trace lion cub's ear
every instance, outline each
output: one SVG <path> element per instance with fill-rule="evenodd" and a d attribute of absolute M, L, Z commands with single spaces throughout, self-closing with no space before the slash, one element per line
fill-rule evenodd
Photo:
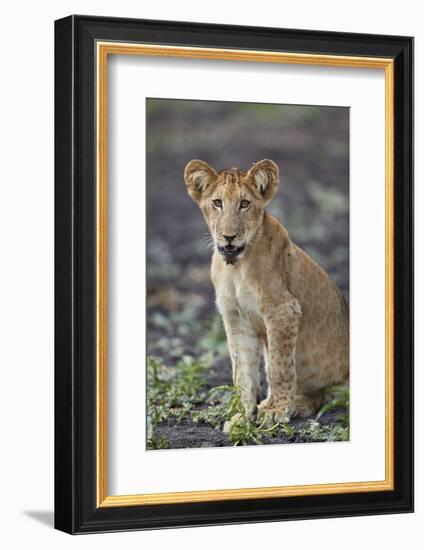
<path fill-rule="evenodd" d="M 279 170 L 277 165 L 272 160 L 264 159 L 254 164 L 247 174 L 252 178 L 252 180 L 257 190 L 263 198 L 266 204 L 272 199 L 278 187 L 279 177 Z"/>
<path fill-rule="evenodd" d="M 192 160 L 185 166 L 184 177 L 189 195 L 197 202 L 200 200 L 201 195 L 206 189 L 215 179 L 218 175 L 216 171 L 205 162 L 200 160 L 196 159 Z"/>

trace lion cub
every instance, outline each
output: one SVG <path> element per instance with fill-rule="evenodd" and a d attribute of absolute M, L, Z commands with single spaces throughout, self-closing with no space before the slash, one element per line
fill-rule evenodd
<path fill-rule="evenodd" d="M 349 366 L 349 330 L 348 307 L 341 293 L 327 274 L 301 249 L 292 242 L 285 227 L 265 210 L 278 188 L 279 172 L 277 165 L 272 160 L 263 160 L 253 165 L 247 172 L 234 168 L 218 172 L 201 160 L 192 160 L 186 166 L 184 175 L 189 195 L 197 202 L 209 227 L 215 245 L 212 259 L 211 276 L 216 292 L 216 302 L 224 322 L 232 364 L 233 382 L 239 389 L 247 411 L 252 418 L 256 412 L 266 413 L 272 422 L 285 422 L 295 415 L 310 416 L 323 404 L 325 387 L 348 382 Z M 257 407 L 259 390 L 258 375 L 261 352 L 264 356 L 268 387 L 267 396 Z"/>

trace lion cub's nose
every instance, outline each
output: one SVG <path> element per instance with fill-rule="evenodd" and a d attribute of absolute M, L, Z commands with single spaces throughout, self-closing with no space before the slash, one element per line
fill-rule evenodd
<path fill-rule="evenodd" d="M 230 236 L 228 235 L 223 235 L 223 238 L 228 241 L 229 244 L 231 244 L 232 240 L 234 240 L 237 236 L 237 234 L 233 235 Z"/>

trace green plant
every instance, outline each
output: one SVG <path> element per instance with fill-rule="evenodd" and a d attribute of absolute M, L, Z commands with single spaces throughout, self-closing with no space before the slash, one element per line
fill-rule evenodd
<path fill-rule="evenodd" d="M 222 406 L 224 412 L 224 419 L 231 424 L 227 435 L 234 446 L 245 445 L 252 443 L 258 444 L 262 443 L 263 436 L 267 435 L 272 437 L 276 435 L 281 425 L 277 423 L 268 427 L 268 420 L 265 416 L 258 424 L 250 418 L 242 401 L 240 389 L 233 386 L 218 386 L 212 390 L 211 395 L 219 393 L 223 393 Z"/>
<path fill-rule="evenodd" d="M 190 415 L 191 410 L 195 404 L 199 404 L 205 399 L 206 393 L 201 391 L 204 381 L 204 372 L 211 362 L 210 355 L 205 355 L 198 359 L 186 355 L 173 367 L 167 367 L 157 358 L 148 356 L 147 365 L 147 430 L 148 448 L 159 448 L 153 445 L 155 438 L 155 429 L 159 423 L 172 418 L 179 421 Z"/>
<path fill-rule="evenodd" d="M 327 441 L 345 441 L 349 440 L 350 434 L 349 414 L 350 400 L 350 395 L 349 388 L 345 386 L 334 386 L 326 389 L 326 402 L 322 407 L 316 416 L 316 420 L 318 420 L 325 414 L 331 411 L 341 409 L 341 412 L 337 416 L 328 436 Z"/>
<path fill-rule="evenodd" d="M 161 436 L 159 437 L 153 437 L 147 440 L 147 447 L 149 450 L 153 450 L 166 449 L 170 448 L 169 442 L 165 437 Z"/>
<path fill-rule="evenodd" d="M 191 415 L 193 422 L 197 423 L 206 424 L 211 426 L 216 429 L 220 428 L 225 419 L 226 406 L 221 403 L 216 405 L 196 410 L 191 411 Z"/>

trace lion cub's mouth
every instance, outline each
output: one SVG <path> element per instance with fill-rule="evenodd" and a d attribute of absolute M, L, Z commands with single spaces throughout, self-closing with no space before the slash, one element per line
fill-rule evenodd
<path fill-rule="evenodd" d="M 219 251 L 226 263 L 234 265 L 235 262 L 237 257 L 242 253 L 245 247 L 244 243 L 243 245 L 238 247 L 230 244 L 227 245 L 222 247 L 220 245 L 218 248 Z"/>

